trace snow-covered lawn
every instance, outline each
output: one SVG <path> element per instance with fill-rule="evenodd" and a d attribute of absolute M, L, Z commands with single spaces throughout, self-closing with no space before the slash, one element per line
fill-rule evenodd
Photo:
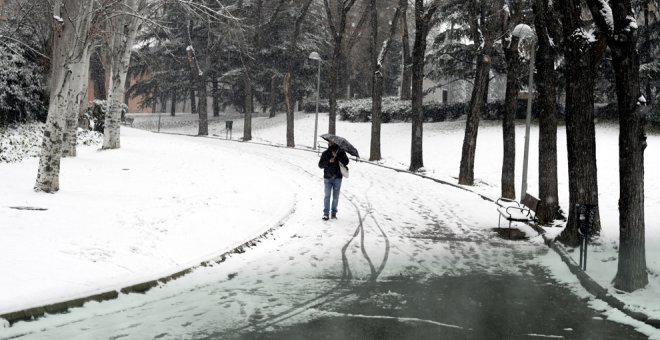
<path fill-rule="evenodd" d="M 133 129 L 122 129 L 122 146 L 121 150 L 99 151 L 97 147 L 79 147 L 78 158 L 63 159 L 59 192 L 55 194 L 36 193 L 32 190 L 38 165 L 38 158 L 30 158 L 18 163 L 0 164 L 0 258 L 0 314 L 94 294 L 161 277 L 210 259 L 264 232 L 288 215 L 297 195 L 288 183 L 273 179 L 287 177 L 292 169 L 273 163 L 264 164 L 262 159 L 231 148 L 220 151 L 207 139 L 190 140 Z M 48 210 L 18 210 L 11 207 L 43 208 Z"/>

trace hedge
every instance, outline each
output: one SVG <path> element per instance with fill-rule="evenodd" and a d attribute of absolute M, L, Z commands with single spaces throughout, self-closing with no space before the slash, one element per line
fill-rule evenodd
<path fill-rule="evenodd" d="M 466 114 L 469 108 L 469 103 L 459 103 L 445 104 L 430 102 L 423 105 L 424 114 L 426 122 L 437 122 L 449 120 L 455 120 Z M 371 98 L 362 98 L 364 99 L 339 100 L 337 104 L 337 112 L 341 120 L 356 122 L 369 122 L 371 118 Z M 382 107 L 382 123 L 397 121 L 407 122 L 411 120 L 411 101 L 402 101 L 396 97 L 384 97 Z M 618 120 L 617 103 L 609 103 L 604 105 L 596 105 L 594 113 L 595 118 L 606 120 Z M 488 120 L 501 120 L 504 112 L 504 103 L 499 101 L 487 103 L 486 108 L 481 115 L 481 119 Z M 660 126 L 660 96 L 653 106 L 649 108 L 648 119 L 649 125 Z M 515 119 L 525 119 L 527 110 L 527 100 L 519 100 Z M 303 108 L 305 112 L 315 112 L 316 104 L 315 100 L 305 103 Z M 319 112 L 329 112 L 328 101 L 320 101 Z M 537 99 L 532 102 L 532 117 L 538 119 Z M 558 105 L 558 118 L 562 120 L 565 116 L 564 106 Z"/>
<path fill-rule="evenodd" d="M 449 120 L 455 120 L 467 113 L 469 108 L 469 103 L 456 103 L 446 104 L 431 102 L 423 105 L 425 120 L 429 122 L 437 122 Z M 371 98 L 338 101 L 338 114 L 342 120 L 366 122 L 371 120 Z M 402 101 L 395 97 L 387 97 L 383 99 L 382 112 L 382 121 L 385 123 L 393 121 L 411 121 L 411 101 Z M 487 104 L 485 110 L 482 111 L 481 118 L 487 120 L 498 120 L 502 118 L 504 111 L 504 106 L 502 102 L 493 102 Z M 516 118 L 521 119 L 526 117 L 527 101 L 518 101 L 518 106 L 516 114 Z M 537 111 L 533 105 L 532 115 L 537 119 Z M 563 116 L 563 111 L 560 107 L 559 114 Z"/>

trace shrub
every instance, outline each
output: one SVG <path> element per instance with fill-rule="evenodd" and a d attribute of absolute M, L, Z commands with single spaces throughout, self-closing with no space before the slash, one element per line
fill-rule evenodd
<path fill-rule="evenodd" d="M 0 126 L 6 126 L 12 123 L 19 122 L 26 122 L 36 120 L 45 120 L 47 112 L 47 98 L 44 81 L 40 68 L 36 63 L 27 59 L 21 47 L 15 44 L 7 43 L 3 43 L 4 47 L 0 48 Z"/>
<path fill-rule="evenodd" d="M 600 105 L 595 107 L 594 113 L 594 117 L 599 119 L 610 120 L 615 120 L 619 118 L 617 103 L 613 102 L 614 103 L 609 103 L 605 105 Z"/>
<path fill-rule="evenodd" d="M 449 120 L 455 120 L 466 114 L 469 108 L 469 103 L 457 103 L 445 104 L 433 102 L 423 104 L 424 116 L 426 121 L 431 122 L 437 122 Z M 338 113 L 341 119 L 345 120 L 366 122 L 371 120 L 371 98 L 365 98 L 363 99 L 340 101 L 338 104 Z M 385 124 L 391 121 L 411 121 L 411 101 L 402 101 L 395 97 L 387 97 L 383 99 L 382 112 L 382 120 Z M 503 111 L 503 106 L 501 102 L 487 103 L 486 109 L 482 114 L 482 119 L 501 119 Z M 519 106 L 519 114 L 522 107 L 522 117 L 524 117 L 524 106 Z"/>
<path fill-rule="evenodd" d="M 654 101 L 654 105 L 653 105 L 649 108 L 648 119 L 649 124 L 655 127 L 660 127 L 660 95 L 657 95 Z"/>
<path fill-rule="evenodd" d="M 423 105 L 424 114 L 426 122 L 437 122 L 449 120 L 455 120 L 467 114 L 469 107 L 469 103 L 455 103 L 445 104 L 434 102 L 430 102 Z M 371 98 L 362 98 L 364 99 L 342 100 L 338 101 L 337 113 L 341 119 L 356 122 L 366 122 L 371 121 Z M 395 97 L 384 97 L 382 107 L 382 120 L 384 124 L 393 121 L 411 121 L 411 101 L 402 101 Z M 488 102 L 481 114 L 481 119 L 488 120 L 501 120 L 504 114 L 504 103 L 499 102 Z M 527 110 L 527 100 L 519 100 L 517 104 L 516 119 L 525 119 Z M 537 101 L 532 102 L 532 118 L 538 118 Z M 558 106 L 557 109 L 558 118 L 563 118 L 566 112 L 562 106 Z"/>
<path fill-rule="evenodd" d="M 303 111 L 309 113 L 315 113 L 316 111 L 316 101 L 315 99 L 313 100 L 307 101 L 303 103 Z M 329 110 L 329 102 L 326 100 L 320 100 L 319 103 L 319 112 L 328 112 Z M 286 110 L 286 106 L 284 106 L 284 110 Z"/>
<path fill-rule="evenodd" d="M 4 127 L 0 127 L 0 163 L 7 163 L 18 162 L 26 158 L 35 157 L 39 157 L 41 150 L 42 140 L 44 133 L 45 124 L 40 122 L 31 122 L 23 124 L 14 124 Z M 77 145 L 100 145 L 103 140 L 103 135 L 98 132 L 78 129 L 77 134 Z"/>
<path fill-rule="evenodd" d="M 103 133 L 104 129 L 105 116 L 108 110 L 108 104 L 106 100 L 95 100 L 90 103 L 86 112 L 85 113 L 85 117 L 88 122 L 89 120 L 89 125 L 92 130 Z M 128 110 L 128 106 L 122 103 L 121 116 L 122 121 Z"/>

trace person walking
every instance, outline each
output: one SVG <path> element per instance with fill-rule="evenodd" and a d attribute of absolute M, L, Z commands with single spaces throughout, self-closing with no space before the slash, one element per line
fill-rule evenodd
<path fill-rule="evenodd" d="M 330 142 L 328 149 L 322 153 L 318 164 L 319 168 L 324 169 L 324 186 L 325 190 L 323 216 L 323 220 L 329 220 L 329 212 L 331 218 L 336 219 L 338 202 L 343 177 L 340 169 L 339 162 L 340 162 L 345 166 L 350 162 L 345 152 L 339 148 L 337 144 Z"/>

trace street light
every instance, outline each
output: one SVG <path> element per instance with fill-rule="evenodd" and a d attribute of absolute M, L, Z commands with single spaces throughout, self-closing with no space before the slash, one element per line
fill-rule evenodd
<path fill-rule="evenodd" d="M 315 120 L 313 150 L 316 150 L 317 146 L 318 123 L 319 103 L 320 84 L 320 80 L 321 62 L 322 60 L 320 56 L 317 52 L 311 52 L 308 58 L 314 60 L 318 60 L 317 86 L 316 107 Z"/>
<path fill-rule="evenodd" d="M 524 155 L 521 191 L 520 199 L 522 200 L 527 190 L 527 178 L 528 168 L 530 128 L 531 122 L 531 115 L 532 101 L 534 89 L 533 78 L 535 58 L 536 40 L 536 36 L 533 30 L 528 26 L 524 24 L 519 24 L 514 29 L 512 35 L 520 38 L 520 40 L 527 38 L 531 39 L 529 70 L 529 80 L 527 104 L 526 125 Z"/>

